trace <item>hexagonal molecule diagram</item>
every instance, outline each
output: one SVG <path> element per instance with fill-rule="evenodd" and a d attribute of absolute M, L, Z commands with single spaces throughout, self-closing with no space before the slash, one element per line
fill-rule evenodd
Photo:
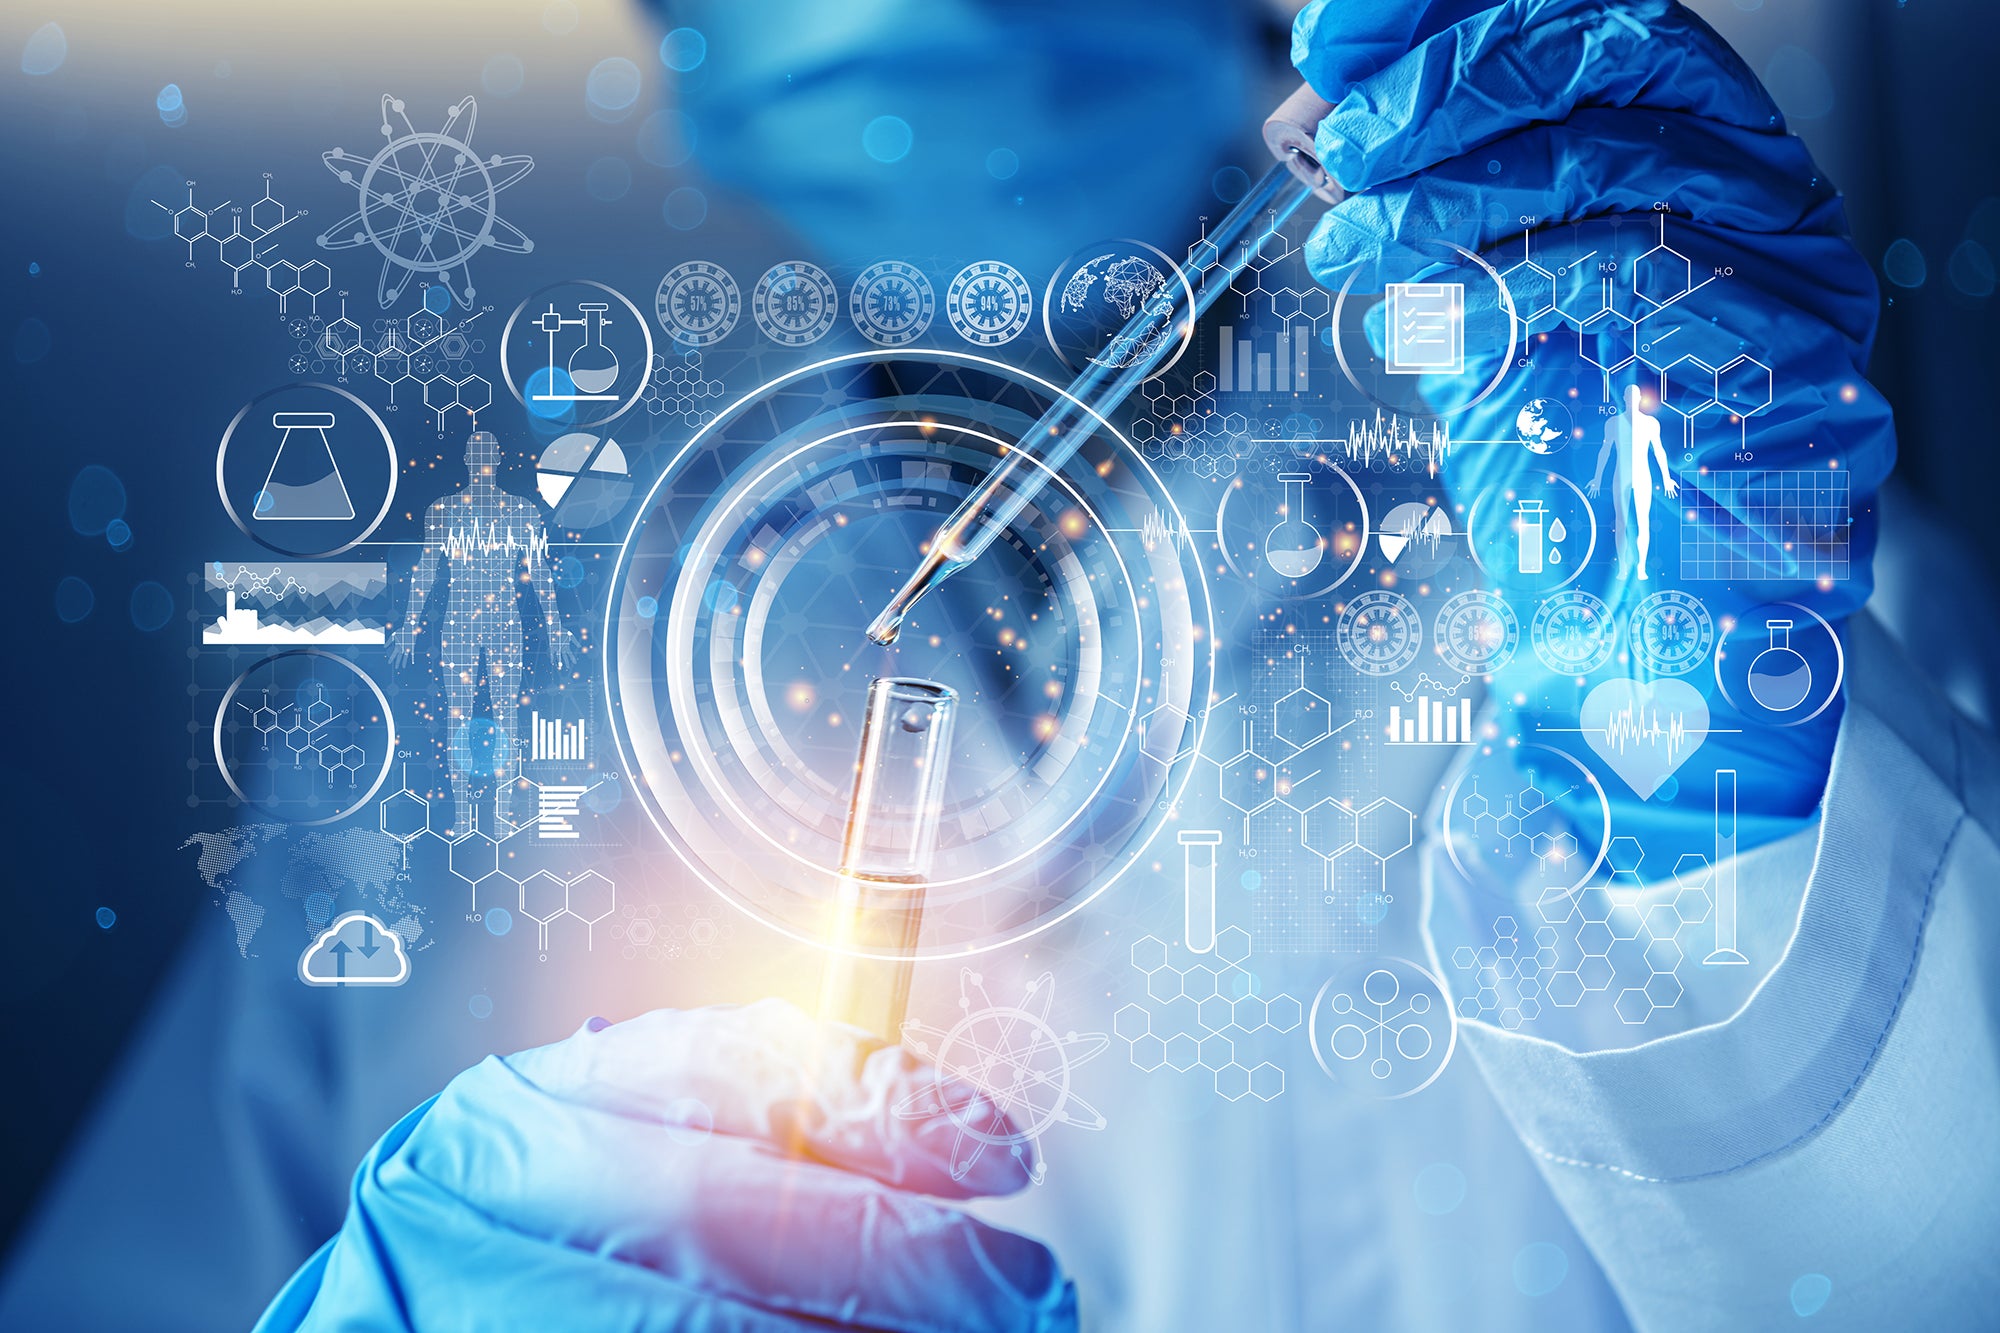
<path fill-rule="evenodd" d="M 1232 925 L 1217 932 L 1214 952 L 1185 967 L 1172 961 L 1178 950 L 1150 934 L 1132 945 L 1132 966 L 1145 976 L 1145 990 L 1152 1004 L 1127 1003 L 1114 1014 L 1113 1031 L 1126 1043 L 1134 1066 L 1151 1073 L 1164 1067 L 1179 1073 L 1199 1071 L 1210 1078 L 1217 1093 L 1229 1102 L 1251 1097 L 1268 1102 L 1284 1091 L 1285 1071 L 1269 1061 L 1255 1059 L 1247 1039 L 1264 1032 L 1289 1034 L 1303 1023 L 1302 1005 L 1291 995 L 1264 996 L 1256 993 L 1254 976 L 1243 966 L 1253 950 L 1250 934 Z"/>
<path fill-rule="evenodd" d="M 494 884 L 517 895 L 513 907 L 537 925 L 537 950 L 545 959 L 551 947 L 551 928 L 565 916 L 584 925 L 587 949 L 594 950 L 596 926 L 611 919 L 614 937 L 624 940 L 628 957 L 660 947 L 662 956 L 678 957 L 687 952 L 709 953 L 731 934 L 734 928 L 690 907 L 688 921 L 660 924 L 650 917 L 641 925 L 637 908 L 627 906 L 621 919 L 615 882 L 598 869 L 556 870 L 543 863 L 509 872 L 500 853 L 501 841 L 534 837 L 535 823 L 503 830 L 500 838 L 476 826 L 460 833 L 451 828 L 452 801 L 428 799 L 410 789 L 406 770 L 400 788 L 377 802 L 379 830 L 401 846 L 403 867 L 408 868 L 411 846 L 426 839 L 444 849 L 446 867 L 470 890 L 469 913 L 480 914 L 480 892 Z M 332 776 L 329 757 L 306 744 L 306 752 L 320 755 L 316 762 Z M 272 730 L 280 730 L 273 710 Z"/>
<path fill-rule="evenodd" d="M 1458 980 L 1456 1010 L 1461 1018 L 1517 1029 L 1547 1014 L 1549 1006 L 1571 1010 L 1600 995 L 1622 1022 L 1637 1026 L 1677 1007 L 1684 989 L 1678 970 L 1688 954 L 1679 937 L 1684 929 L 1699 927 L 1710 919 L 1709 858 L 1696 852 L 1681 855 L 1666 879 L 1648 885 L 1641 877 L 1646 852 L 1635 838 L 1619 834 L 1606 846 L 1604 882 L 1572 890 L 1548 889 L 1538 902 L 1532 932 L 1512 915 L 1494 920 L 1490 941 L 1481 946 L 1461 945 L 1450 956 Z"/>

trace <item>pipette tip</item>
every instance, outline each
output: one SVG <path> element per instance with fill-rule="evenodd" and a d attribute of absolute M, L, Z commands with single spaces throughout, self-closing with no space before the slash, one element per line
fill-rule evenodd
<path fill-rule="evenodd" d="M 878 645 L 885 646 L 892 645 L 897 639 L 901 626 L 901 612 L 893 605 L 879 613 L 866 629 L 866 637 Z"/>
<path fill-rule="evenodd" d="M 921 598 L 961 566 L 965 561 L 953 559 L 947 552 L 956 549 L 942 529 L 933 539 L 918 567 L 866 629 L 866 637 L 880 646 L 889 646 L 896 641 L 903 621 Z"/>

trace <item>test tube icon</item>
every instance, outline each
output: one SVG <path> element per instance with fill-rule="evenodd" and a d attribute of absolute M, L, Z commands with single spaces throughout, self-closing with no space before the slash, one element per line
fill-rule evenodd
<path fill-rule="evenodd" d="M 1746 965 L 1748 960 L 1737 948 L 1737 897 L 1736 874 L 1737 806 L 1737 770 L 1721 769 L 1715 775 L 1714 823 L 1715 834 L 1714 875 L 1716 942 L 1714 950 L 1703 960 L 1705 965 Z"/>
<path fill-rule="evenodd" d="M 1545 545 L 1544 540 L 1545 506 L 1543 501 L 1536 499 L 1521 499 L 1517 506 L 1518 555 L 1517 568 L 1521 574 L 1541 574 L 1545 567 Z"/>
<path fill-rule="evenodd" d="M 1223 839 L 1219 830 L 1183 830 L 1177 835 L 1184 852 L 1185 907 L 1184 936 L 1186 947 L 1193 953 L 1208 953 L 1214 948 L 1216 935 L 1216 904 L 1217 848 Z"/>

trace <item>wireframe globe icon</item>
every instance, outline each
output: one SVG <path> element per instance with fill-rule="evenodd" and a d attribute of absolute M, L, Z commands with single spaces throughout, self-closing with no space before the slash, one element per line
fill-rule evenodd
<path fill-rule="evenodd" d="M 1052 347 L 1067 365 L 1079 372 L 1086 364 L 1121 370 L 1163 352 L 1177 356 L 1193 330 L 1190 320 L 1175 317 L 1177 297 L 1186 298 L 1185 281 L 1177 276 L 1173 262 L 1142 242 L 1119 240 L 1099 243 L 1076 251 L 1052 276 L 1044 305 L 1044 325 Z M 1143 313 L 1157 317 L 1137 327 L 1128 327 Z"/>

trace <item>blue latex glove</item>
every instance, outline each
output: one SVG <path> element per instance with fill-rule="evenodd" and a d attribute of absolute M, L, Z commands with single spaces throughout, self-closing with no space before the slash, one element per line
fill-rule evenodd
<path fill-rule="evenodd" d="M 951 1178 L 953 1121 L 900 1118 L 893 1109 L 936 1077 L 899 1048 L 876 1048 L 856 1031 L 818 1024 L 779 1000 L 738 1008 L 658 1012 L 612 1026 L 597 1018 L 563 1042 L 475 1065 L 386 1133 L 357 1170 L 345 1225 L 294 1277 L 257 1325 L 258 1330 L 604 1329 L 763 1333 L 832 1327 L 901 1331 L 1075 1329 L 1075 1293 L 1047 1249 L 933 1200 L 1013 1193 L 1028 1182 L 1028 1163 L 1007 1153 L 985 1153 L 962 1181 Z"/>
<path fill-rule="evenodd" d="M 1848 241 L 1840 200 L 1751 72 L 1712 30 L 1672 0 L 1518 0 L 1494 6 L 1361 4 L 1316 0 L 1297 19 L 1293 57 L 1303 76 L 1336 106 L 1317 135 L 1324 165 L 1354 196 L 1326 213 L 1306 251 L 1316 277 L 1333 289 L 1354 277 L 1357 291 L 1439 266 L 1438 240 L 1466 246 L 1503 272 L 1522 259 L 1524 215 L 1539 257 L 1616 261 L 1611 314 L 1579 324 L 1556 312 L 1529 321 L 1527 366 L 1482 404 L 1463 403 L 1498 368 L 1491 349 L 1471 346 L 1463 377 L 1424 376 L 1420 388 L 1463 439 L 1509 440 L 1523 399 L 1578 390 L 1586 437 L 1551 459 L 1508 444 L 1456 450 L 1443 471 L 1456 502 L 1552 467 L 1587 485 L 1599 448 L 1598 396 L 1617 401 L 1631 384 L 1659 393 L 1661 367 L 1687 353 L 1718 367 L 1747 352 L 1771 368 L 1773 400 L 1745 419 L 1756 470 L 1846 468 L 1854 517 L 1849 577 L 1818 585 L 1806 579 L 1687 583 L 1718 620 L 1764 601 L 1791 600 L 1812 607 L 1836 627 L 1869 597 L 1877 491 L 1895 456 L 1890 408 L 1863 378 L 1880 304 L 1872 273 Z M 1789 831 L 1811 816 L 1822 793 L 1841 712 L 1838 702 L 1809 724 L 1785 729 L 1735 724 L 1711 677 L 1687 678 L 1710 695 L 1713 730 L 1699 754 L 1699 770 L 1739 769 L 1744 847 Z M 1578 691 L 1541 667 L 1527 641 L 1534 596 L 1509 589 L 1504 570 L 1497 582 L 1522 621 L 1522 650 L 1495 682 L 1508 735 L 1576 724 Z M 1578 354 L 1608 367 L 1633 354 L 1634 260 L 1658 242 L 1662 201 L 1671 248 L 1688 259 L 1695 279 L 1731 270 L 1673 310 L 1640 326 L 1660 347 L 1601 378 Z M 1610 781 L 1615 830 L 1666 844 L 1699 836 L 1710 815 L 1708 784 L 1698 779 L 1645 803 Z M 1619 621 L 1641 595 L 1679 585 L 1675 503 L 1654 502 L 1654 575 L 1648 584 L 1620 576 L 1616 560 L 1599 558 L 1576 585 L 1603 598 Z M 1668 445 L 1684 506 L 1719 469 L 1745 470 L 1724 413 L 1711 408 L 1685 456 L 1675 435 Z M 1492 284 L 1464 264 L 1433 276 L 1465 282 L 1470 306 Z M 1540 303 L 1521 274 L 1507 278 L 1524 315 Z M 1594 764 L 1580 736 L 1551 742 Z M 1612 502 L 1598 502 L 1600 530 L 1610 538 Z M 1662 425 L 1677 431 L 1679 421 L 1656 407 Z"/>

